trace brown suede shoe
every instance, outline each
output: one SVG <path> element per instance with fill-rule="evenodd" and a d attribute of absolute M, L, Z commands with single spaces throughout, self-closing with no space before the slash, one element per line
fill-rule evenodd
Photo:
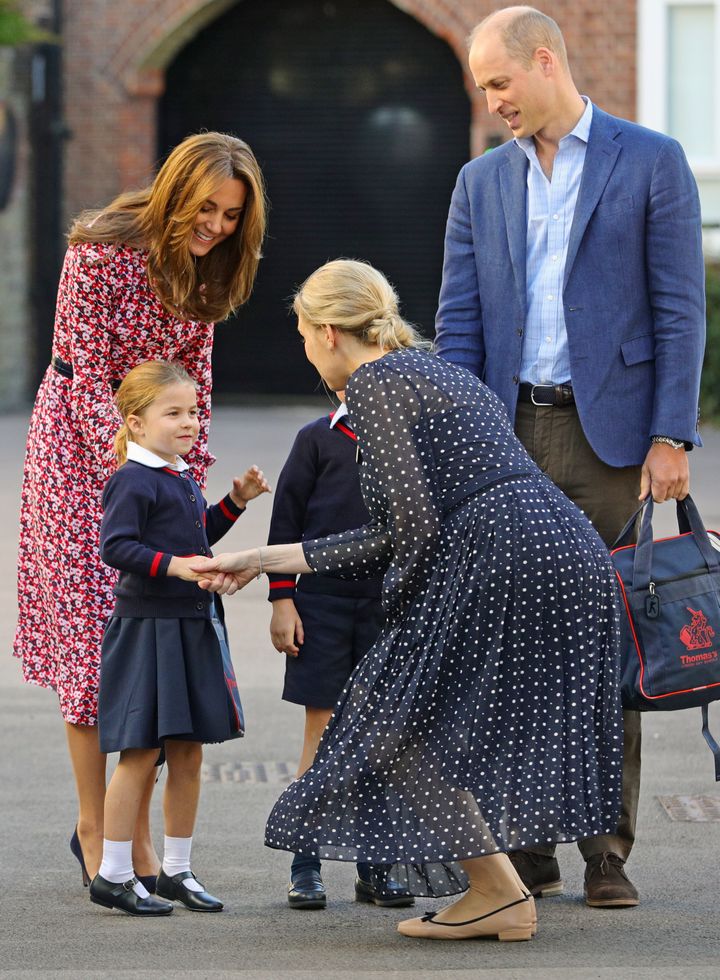
<path fill-rule="evenodd" d="M 516 851 L 507 853 L 509 858 L 519 876 L 532 896 L 544 898 L 561 894 L 563 890 L 563 885 L 560 875 L 559 866 L 555 857 L 527 851 Z"/>
<path fill-rule="evenodd" d="M 584 892 L 586 905 L 597 908 L 632 907 L 639 905 L 638 892 L 626 875 L 623 868 L 624 862 L 616 853 L 605 852 L 591 857 L 587 861 L 584 880 Z"/>

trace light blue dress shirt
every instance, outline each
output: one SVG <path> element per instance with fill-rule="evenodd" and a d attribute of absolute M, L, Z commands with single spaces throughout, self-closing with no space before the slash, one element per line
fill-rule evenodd
<path fill-rule="evenodd" d="M 526 260 L 527 310 L 519 380 L 535 384 L 560 384 L 570 380 L 570 367 L 566 327 L 563 308 L 562 293 L 569 237 L 582 175 L 592 118 L 592 102 L 583 96 L 587 107 L 574 129 L 560 141 L 554 161 L 551 180 L 547 179 L 539 163 L 533 138 L 519 138 L 515 140 L 529 160 L 527 179 L 527 256 Z"/>

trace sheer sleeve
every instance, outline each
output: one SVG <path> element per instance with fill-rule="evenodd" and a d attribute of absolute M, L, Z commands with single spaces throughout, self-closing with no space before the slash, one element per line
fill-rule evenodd
<path fill-rule="evenodd" d="M 427 575 L 441 524 L 434 483 L 434 460 L 424 433 L 423 405 L 414 385 L 388 362 L 403 355 L 388 355 L 382 359 L 363 366 L 351 378 L 347 391 L 348 406 L 361 449 L 362 458 L 361 477 L 364 497 L 373 521 L 362 528 L 306 543 L 304 556 L 313 569 L 324 573 L 355 572 L 354 577 L 363 577 L 385 571 L 384 596 L 388 608 L 404 604 L 404 600 L 417 592 Z"/>

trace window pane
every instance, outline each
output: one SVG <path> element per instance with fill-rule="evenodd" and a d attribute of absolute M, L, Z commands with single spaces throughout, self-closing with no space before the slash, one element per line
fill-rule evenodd
<path fill-rule="evenodd" d="M 705 4 L 669 6 L 668 11 L 668 128 L 671 135 L 680 141 L 689 157 L 696 159 L 713 157 L 715 153 L 715 86 L 713 49 L 714 31 L 714 6 Z"/>

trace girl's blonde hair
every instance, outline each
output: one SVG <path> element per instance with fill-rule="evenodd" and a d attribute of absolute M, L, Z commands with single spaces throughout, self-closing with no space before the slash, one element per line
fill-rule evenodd
<path fill-rule="evenodd" d="M 123 422 L 114 439 L 114 449 L 119 466 L 127 460 L 127 441 L 133 441 L 127 423 L 128 417 L 132 415 L 140 416 L 159 395 L 163 388 L 175 384 L 188 384 L 197 389 L 196 383 L 179 362 L 171 361 L 154 360 L 140 363 L 128 372 L 115 393 L 115 403 L 121 415 Z"/>
<path fill-rule="evenodd" d="M 398 295 L 383 274 L 368 263 L 356 260 L 338 259 L 326 263 L 309 276 L 296 293 L 293 300 L 293 311 L 314 327 L 330 325 L 341 331 L 352 334 L 366 344 L 375 345 L 387 351 L 409 348 L 430 348 L 433 344 L 422 337 L 415 327 L 403 319 L 399 312 Z"/>
<path fill-rule="evenodd" d="M 255 279 L 265 232 L 267 206 L 263 177 L 253 152 L 244 141 L 223 133 L 207 132 L 188 137 L 171 152 L 150 186 L 142 190 L 121 194 L 102 210 L 82 212 L 73 223 L 69 235 L 70 245 L 87 242 L 116 243 L 148 250 L 147 271 L 150 284 L 168 312 L 181 319 L 211 322 L 225 319 L 249 298 Z M 248 194 L 235 232 L 204 255 L 196 258 L 189 249 L 196 219 L 203 205 L 229 177 L 242 181 Z"/>

